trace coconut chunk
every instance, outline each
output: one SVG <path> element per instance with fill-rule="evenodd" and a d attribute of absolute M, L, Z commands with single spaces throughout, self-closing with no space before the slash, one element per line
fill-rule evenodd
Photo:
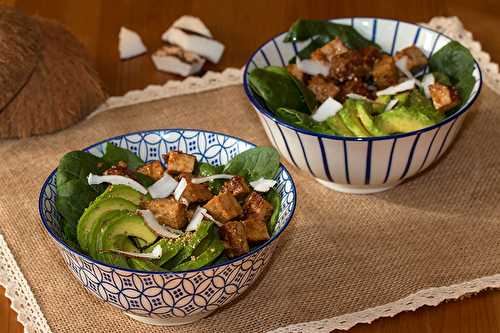
<path fill-rule="evenodd" d="M 385 112 L 387 112 L 393 109 L 399 101 L 396 99 L 392 99 L 386 106 L 384 109 Z"/>
<path fill-rule="evenodd" d="M 298 56 L 296 62 L 296 63 L 299 70 L 307 74 L 312 75 L 317 75 L 319 74 L 325 77 L 328 77 L 330 70 L 330 65 L 327 63 L 320 61 L 308 59 L 305 59 L 301 60 Z"/>
<path fill-rule="evenodd" d="M 376 95 L 379 96 L 390 95 L 394 95 L 398 93 L 413 89 L 415 87 L 416 83 L 416 79 L 409 79 L 397 85 L 391 86 L 385 89 L 376 92 Z"/>
<path fill-rule="evenodd" d="M 276 180 L 268 179 L 261 178 L 257 180 L 249 183 L 255 191 L 260 192 L 267 192 L 278 182 L 274 181 Z"/>
<path fill-rule="evenodd" d="M 152 55 L 152 59 L 155 67 L 159 70 L 184 76 L 188 76 L 199 72 L 202 68 L 206 60 L 196 54 L 183 50 L 177 46 L 163 46 Z"/>
<path fill-rule="evenodd" d="M 184 30 L 193 32 L 207 37 L 212 38 L 212 34 L 209 30 L 201 20 L 200 18 L 188 15 L 184 15 L 177 19 L 172 25 L 173 27 Z"/>
<path fill-rule="evenodd" d="M 177 28 L 169 28 L 162 36 L 162 40 L 166 41 L 166 42 L 180 46 L 184 50 L 195 53 L 206 58 L 213 63 L 218 63 L 224 51 L 224 45 L 217 41 L 212 39 L 196 35 L 189 34 Z"/>
<path fill-rule="evenodd" d="M 146 48 L 139 34 L 131 30 L 124 27 L 121 27 L 119 34 L 119 51 L 121 59 L 128 59 L 142 54 L 146 52 Z"/>
<path fill-rule="evenodd" d="M 429 86 L 435 83 L 436 81 L 434 75 L 431 73 L 427 73 L 422 79 L 422 84 L 425 96 L 428 98 L 432 98 L 431 97 Z"/>
<path fill-rule="evenodd" d="M 329 117 L 333 116 L 342 109 L 342 104 L 334 99 L 330 97 L 328 97 L 318 108 L 314 113 L 312 116 L 312 119 L 317 122 L 325 121 Z"/>

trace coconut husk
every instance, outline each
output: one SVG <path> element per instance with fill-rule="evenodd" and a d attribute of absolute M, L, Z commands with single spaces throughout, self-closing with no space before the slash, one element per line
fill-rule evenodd
<path fill-rule="evenodd" d="M 16 95 L 24 86 L 34 71 L 36 66 L 39 61 L 41 53 L 40 33 L 38 25 L 32 25 L 29 18 L 18 11 L 12 8 L 0 5 L 0 106 L 1 111 Z"/>
<path fill-rule="evenodd" d="M 34 135 L 50 133 L 71 126 L 85 117 L 104 101 L 107 96 L 103 89 L 102 84 L 84 48 L 73 35 L 58 23 L 38 17 L 32 17 L 30 23 L 39 27 L 41 37 L 40 41 L 42 46 L 41 59 L 32 75 L 24 87 L 0 114 L 0 138 L 20 138 Z"/>

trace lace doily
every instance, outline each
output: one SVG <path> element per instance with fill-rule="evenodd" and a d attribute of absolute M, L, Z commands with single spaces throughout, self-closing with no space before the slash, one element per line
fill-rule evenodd
<path fill-rule="evenodd" d="M 435 306 L 446 300 L 455 299 L 489 288 L 500 288 L 500 274 L 497 274 L 450 286 L 426 289 L 408 296 L 395 302 L 371 308 L 361 311 L 318 321 L 295 324 L 271 331 L 275 333 L 317 332 L 329 332 L 335 329 L 346 330 L 359 323 L 369 323 L 381 317 L 390 317 L 404 311 L 413 311 L 424 305 Z M 46 319 L 42 312 L 30 287 L 2 235 L 0 233 L 0 283 L 6 290 L 6 295 L 11 301 L 11 306 L 18 314 L 18 321 L 23 324 L 26 333 L 50 333 L 51 331 Z M 242 83 L 242 69 L 228 68 L 221 73 L 209 72 L 201 78 L 190 77 L 183 81 L 170 81 L 163 85 L 152 85 L 142 90 L 131 91 L 120 97 L 111 97 L 93 113 L 88 117 L 93 117 L 98 113 L 114 108 L 175 96 L 201 92 Z M 498 64 L 492 62 L 490 56 L 481 49 L 481 44 L 473 39 L 472 34 L 465 29 L 457 17 L 436 17 L 424 25 L 441 32 L 457 40 L 470 49 L 481 67 L 485 84 L 500 95 L 500 77 Z"/>

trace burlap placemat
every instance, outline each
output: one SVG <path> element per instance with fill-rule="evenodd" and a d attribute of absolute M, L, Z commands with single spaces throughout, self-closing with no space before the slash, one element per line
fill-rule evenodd
<path fill-rule="evenodd" d="M 290 167 L 298 190 L 298 208 L 289 229 L 284 233 L 268 270 L 260 281 L 240 300 L 206 319 L 189 326 L 173 328 L 150 327 L 131 320 L 110 306 L 100 302 L 81 287 L 66 268 L 58 251 L 41 226 L 37 210 L 38 192 L 43 181 L 65 152 L 83 147 L 107 137 L 133 131 L 164 127 L 187 127 L 221 131 L 264 145 L 269 144 L 262 128 L 244 95 L 240 85 L 198 94 L 182 96 L 108 111 L 65 131 L 53 135 L 0 143 L 0 154 L 3 158 L 0 174 L 0 229 L 24 274 L 53 332 L 232 332 L 261 332 L 296 323 L 333 317 L 396 301 L 422 289 L 455 284 L 500 272 L 500 208 L 498 204 L 500 197 L 500 149 L 498 144 L 500 115 L 496 110 L 500 97 L 486 88 L 470 113 L 462 132 L 452 149 L 439 163 L 423 174 L 388 192 L 369 196 L 356 196 L 336 193 L 325 188 L 309 177 Z"/>

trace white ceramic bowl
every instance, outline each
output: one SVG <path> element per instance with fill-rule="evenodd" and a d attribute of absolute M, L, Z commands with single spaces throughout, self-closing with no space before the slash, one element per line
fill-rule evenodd
<path fill-rule="evenodd" d="M 224 263 L 196 270 L 176 273 L 138 271 L 107 265 L 77 251 L 63 241 L 59 215 L 55 208 L 56 190 L 56 169 L 50 174 L 42 187 L 39 199 L 39 211 L 43 225 L 59 249 L 69 270 L 83 286 L 88 291 L 103 301 L 123 311 L 131 317 L 145 323 L 159 325 L 177 325 L 190 323 L 207 316 L 212 312 L 234 300 L 253 284 L 267 265 L 276 246 L 276 240 L 289 224 L 296 206 L 296 191 L 292 178 L 286 169 L 282 166 L 275 179 L 281 198 L 281 209 L 275 229 L 270 240 L 253 248 L 249 253 Z M 83 149 L 101 157 L 107 141 L 137 153 L 145 161 L 158 160 L 161 155 L 171 150 L 180 150 L 197 156 L 198 160 L 218 165 L 227 163 L 233 156 L 255 146 L 248 142 L 222 133 L 184 129 L 167 129 L 132 133 L 108 139 Z M 51 286 L 55 288 L 66 288 L 66 286 Z"/>
<path fill-rule="evenodd" d="M 248 75 L 253 69 L 270 65 L 284 66 L 308 42 L 294 43 L 283 42 L 286 33 L 282 33 L 266 42 L 254 52 L 247 63 L 244 72 L 244 88 L 249 99 L 257 113 L 269 139 L 287 161 L 302 170 L 309 173 L 322 184 L 337 191 L 362 194 L 384 191 L 415 175 L 428 167 L 445 153 L 456 137 L 463 123 L 466 114 L 479 94 L 482 82 L 480 70 L 476 62 L 473 73 L 475 84 L 469 98 L 459 111 L 437 124 L 420 130 L 402 134 L 377 137 L 359 138 L 320 134 L 293 126 L 275 117 L 255 95 L 248 85 Z M 390 54 L 415 43 L 429 57 L 452 40 L 448 36 L 419 25 L 390 19 L 370 18 L 346 18 L 330 20 L 336 23 L 351 25 L 365 37 L 375 42 Z"/>

